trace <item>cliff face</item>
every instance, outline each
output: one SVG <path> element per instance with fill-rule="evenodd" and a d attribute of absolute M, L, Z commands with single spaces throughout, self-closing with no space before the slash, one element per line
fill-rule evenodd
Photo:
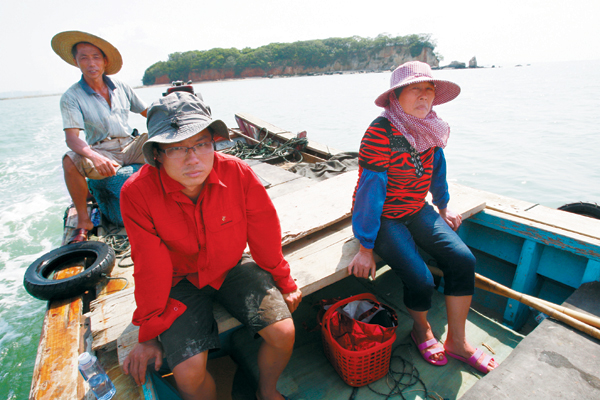
<path fill-rule="evenodd" d="M 433 67 L 439 67 L 439 61 L 435 56 L 431 48 L 425 47 L 417 57 L 412 57 L 409 50 L 403 46 L 388 46 L 379 51 L 368 56 L 355 56 L 344 62 L 337 60 L 333 63 L 322 68 L 307 68 L 303 66 L 296 66 L 274 67 L 269 69 L 255 68 L 249 68 L 242 70 L 240 74 L 236 76 L 234 69 L 209 69 L 198 72 L 194 71 L 189 74 L 186 80 L 190 80 L 194 82 L 220 80 L 225 79 L 254 77 L 306 75 L 328 73 L 340 71 L 376 71 L 389 70 L 409 61 L 421 61 L 426 63 Z M 170 81 L 167 75 L 163 75 L 155 79 L 155 84 L 168 84 Z"/>

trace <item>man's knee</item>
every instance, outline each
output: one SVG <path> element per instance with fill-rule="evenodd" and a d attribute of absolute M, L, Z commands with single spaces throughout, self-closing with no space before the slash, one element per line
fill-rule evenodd
<path fill-rule="evenodd" d="M 63 168 L 65 175 L 68 177 L 72 176 L 73 177 L 83 176 L 79 170 L 78 169 L 73 160 L 67 155 L 65 155 L 62 160 Z"/>
<path fill-rule="evenodd" d="M 64 172 L 69 172 L 73 169 L 76 169 L 76 167 L 74 163 L 70 157 L 66 155 L 65 155 L 62 160 L 63 168 L 66 171 Z"/>
<path fill-rule="evenodd" d="M 190 358 L 176 365 L 173 369 L 173 374 L 178 386 L 183 388 L 187 391 L 193 391 L 195 387 L 201 387 L 209 373 L 206 368 L 207 365 L 208 351 L 205 351 Z"/>
<path fill-rule="evenodd" d="M 284 349 L 293 349 L 295 338 L 295 329 L 293 321 L 290 317 L 276 322 L 261 330 L 259 333 L 263 338 L 267 344 Z"/>

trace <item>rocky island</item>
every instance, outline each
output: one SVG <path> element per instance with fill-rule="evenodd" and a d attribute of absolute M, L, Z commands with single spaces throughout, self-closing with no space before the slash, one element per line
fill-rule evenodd
<path fill-rule="evenodd" d="M 192 51 L 170 54 L 167 61 L 160 61 L 146 69 L 143 78 L 143 85 L 164 84 L 177 80 L 197 82 L 254 77 L 292 76 L 336 73 L 355 71 L 382 71 L 392 69 L 405 62 L 416 60 L 427 63 L 434 68 L 439 68 L 439 57 L 434 53 L 435 46 L 429 35 L 413 35 L 393 37 L 389 35 L 382 34 L 373 39 L 355 36 L 347 38 L 332 38 L 320 40 L 301 41 L 292 43 L 274 43 L 254 49 L 246 48 L 240 50 L 233 48 L 228 49 L 216 48 L 205 51 Z"/>

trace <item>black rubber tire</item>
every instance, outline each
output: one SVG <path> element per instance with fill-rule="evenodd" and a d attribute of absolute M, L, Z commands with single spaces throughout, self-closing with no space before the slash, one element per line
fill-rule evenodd
<path fill-rule="evenodd" d="M 52 251 L 39 258 L 29 266 L 24 276 L 24 286 L 29 294 L 41 300 L 56 300 L 72 298 L 94 288 L 104 275 L 109 275 L 115 265 L 115 252 L 108 244 L 96 241 L 85 241 L 66 245 Z M 48 279 L 51 274 L 67 262 L 77 258 L 86 257 L 85 270 L 78 274 L 68 278 L 58 280 Z"/>
<path fill-rule="evenodd" d="M 576 202 L 578 203 L 572 203 L 564 205 L 557 209 L 561 210 L 581 215 L 586 216 L 591 218 L 600 219 L 600 207 L 598 204 L 592 203 Z"/>

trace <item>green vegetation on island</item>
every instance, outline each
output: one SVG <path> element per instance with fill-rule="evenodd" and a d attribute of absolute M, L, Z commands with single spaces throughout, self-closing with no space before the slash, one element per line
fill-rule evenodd
<path fill-rule="evenodd" d="M 393 37 L 383 33 L 375 38 L 364 38 L 356 36 L 345 38 L 332 38 L 320 40 L 299 41 L 292 43 L 273 43 L 253 49 L 247 48 L 240 50 L 233 48 L 226 49 L 216 48 L 204 51 L 197 50 L 170 54 L 167 61 L 161 61 L 154 64 L 145 71 L 143 78 L 143 85 L 149 85 L 157 83 L 157 78 L 168 77 L 168 82 L 176 80 L 187 80 L 208 70 L 227 71 L 227 77 L 242 77 L 245 70 L 256 69 L 267 72 L 276 68 L 282 70 L 301 67 L 307 69 L 324 68 L 335 64 L 343 66 L 352 64 L 352 60 L 361 59 L 366 59 L 388 47 L 401 47 L 413 57 L 418 57 L 426 47 L 433 52 L 435 46 L 429 35 L 422 34 Z"/>

